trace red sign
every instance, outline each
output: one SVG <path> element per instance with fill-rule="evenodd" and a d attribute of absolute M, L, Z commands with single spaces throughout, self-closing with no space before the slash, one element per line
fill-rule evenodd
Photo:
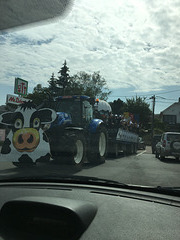
<path fill-rule="evenodd" d="M 7 96 L 6 103 L 17 104 L 15 105 L 21 104 L 26 101 L 28 101 L 30 100 L 25 98 L 14 96 L 16 95 L 12 95 L 8 94 Z"/>

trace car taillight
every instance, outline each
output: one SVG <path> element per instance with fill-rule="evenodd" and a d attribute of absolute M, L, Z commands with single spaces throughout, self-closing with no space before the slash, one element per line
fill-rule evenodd
<path fill-rule="evenodd" d="M 163 147 L 166 147 L 166 140 L 163 140 L 163 145 L 162 143 Z"/>

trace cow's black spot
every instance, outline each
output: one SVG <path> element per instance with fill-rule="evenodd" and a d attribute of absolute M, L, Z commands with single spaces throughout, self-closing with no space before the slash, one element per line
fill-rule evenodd
<path fill-rule="evenodd" d="M 31 158 L 26 154 L 23 154 L 18 160 L 20 161 L 18 162 L 25 163 L 32 163 L 33 162 Z"/>
<path fill-rule="evenodd" d="M 4 141 L 1 151 L 2 154 L 9 154 L 11 152 L 11 148 L 10 147 L 11 142 L 8 138 Z"/>
<path fill-rule="evenodd" d="M 52 122 L 52 110 L 44 109 L 43 108 L 38 111 L 39 119 L 40 117 L 41 122 Z"/>
<path fill-rule="evenodd" d="M 12 117 L 14 113 L 12 112 L 8 112 L 3 114 L 2 113 L 2 118 L 1 123 L 10 124 L 12 124 Z"/>
<path fill-rule="evenodd" d="M 43 139 L 45 142 L 49 142 L 47 135 L 43 132 Z"/>
<path fill-rule="evenodd" d="M 50 153 L 48 153 L 44 156 L 42 156 L 35 161 L 42 162 L 48 162 L 50 159 L 50 155 L 51 157 Z"/>

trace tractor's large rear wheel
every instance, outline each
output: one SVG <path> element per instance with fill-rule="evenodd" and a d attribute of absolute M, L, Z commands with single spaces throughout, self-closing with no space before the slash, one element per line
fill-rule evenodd
<path fill-rule="evenodd" d="M 105 128 L 104 127 L 100 127 L 96 134 L 92 134 L 91 139 L 90 150 L 88 152 L 88 159 L 91 163 L 95 163 L 100 164 L 98 163 L 103 163 L 105 162 L 105 158 L 107 153 L 107 132 Z"/>

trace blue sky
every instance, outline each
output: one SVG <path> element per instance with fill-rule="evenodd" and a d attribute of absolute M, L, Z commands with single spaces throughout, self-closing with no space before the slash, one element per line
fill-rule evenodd
<path fill-rule="evenodd" d="M 30 93 L 39 82 L 45 87 L 53 71 L 56 75 L 66 58 L 70 71 L 70 75 L 81 71 L 85 71 L 91 73 L 95 71 L 100 71 L 101 75 L 105 78 L 108 86 L 112 93 L 109 98 L 110 102 L 120 97 L 124 102 L 126 98 L 137 96 L 142 96 L 146 97 L 148 103 L 152 103 L 151 96 L 155 94 L 157 98 L 155 110 L 157 114 L 176 101 L 180 96 L 180 4 L 179 0 L 112 0 L 93 0 L 89 1 L 85 0 L 75 0 L 72 11 L 63 19 L 58 19 L 48 24 L 20 29 L 13 31 L 7 31 L 0 34 L 0 54 L 1 52 L 0 64 L 1 69 L 0 76 L 0 104 L 5 104 L 6 94 L 13 94 L 15 76 L 28 80 Z"/>

